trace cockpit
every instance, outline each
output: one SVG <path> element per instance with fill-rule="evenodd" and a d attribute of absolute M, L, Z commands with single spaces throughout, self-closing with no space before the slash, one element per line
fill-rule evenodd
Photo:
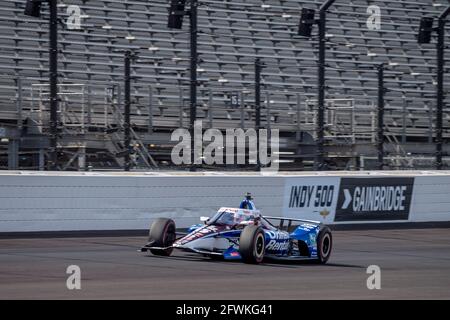
<path fill-rule="evenodd" d="M 247 222 L 253 222 L 257 216 L 249 210 L 231 209 L 220 209 L 210 220 L 209 224 L 222 225 L 231 226 L 235 226 Z"/>

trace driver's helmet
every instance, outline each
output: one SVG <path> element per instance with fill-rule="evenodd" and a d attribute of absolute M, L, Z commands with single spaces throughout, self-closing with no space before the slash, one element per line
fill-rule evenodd
<path fill-rule="evenodd" d="M 251 193 L 247 192 L 245 195 L 245 197 L 241 202 L 239 207 L 242 209 L 247 209 L 252 210 L 256 209 L 256 208 L 252 200 L 253 200 Z"/>

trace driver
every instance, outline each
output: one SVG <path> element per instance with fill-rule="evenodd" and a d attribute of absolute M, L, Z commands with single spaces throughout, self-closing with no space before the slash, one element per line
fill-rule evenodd
<path fill-rule="evenodd" d="M 242 209 L 255 210 L 256 208 L 252 200 L 253 200 L 251 193 L 247 192 L 245 195 L 244 201 L 243 199 L 241 202 L 239 208 Z"/>
<path fill-rule="evenodd" d="M 220 222 L 225 224 L 226 225 L 233 225 L 234 223 L 234 215 L 232 213 L 228 212 L 224 212 L 220 219 Z"/>

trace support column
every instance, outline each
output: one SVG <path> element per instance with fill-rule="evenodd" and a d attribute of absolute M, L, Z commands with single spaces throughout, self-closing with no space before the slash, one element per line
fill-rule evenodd
<path fill-rule="evenodd" d="M 190 82 L 190 120 L 189 129 L 191 137 L 191 164 L 190 171 L 196 171 L 195 159 L 198 156 L 194 154 L 195 145 L 194 138 L 194 127 L 196 119 L 197 105 L 197 66 L 198 62 L 197 45 L 197 22 L 198 0 L 191 0 L 190 15 Z"/>
<path fill-rule="evenodd" d="M 383 150 L 384 144 L 384 95 L 385 91 L 384 84 L 384 65 L 380 64 L 378 67 L 378 128 L 377 132 L 378 134 L 377 139 L 378 161 L 378 169 L 383 171 L 384 155 L 384 148 Z"/>
<path fill-rule="evenodd" d="M 86 147 L 87 146 L 83 145 L 79 147 L 78 161 L 78 165 L 79 171 L 85 171 L 86 169 Z"/>
<path fill-rule="evenodd" d="M 39 171 L 44 171 L 45 169 L 45 153 L 44 149 L 39 149 L 38 159 L 38 163 Z"/>
<path fill-rule="evenodd" d="M 130 75 L 131 53 L 130 51 L 126 51 L 124 59 L 124 78 L 125 82 L 124 87 L 124 147 L 126 151 L 125 156 L 124 171 L 130 171 L 131 165 L 131 148 L 130 143 L 131 145 L 130 130 L 130 117 L 131 95 L 131 88 Z"/>
<path fill-rule="evenodd" d="M 58 61 L 58 48 L 57 43 L 58 39 L 58 27 L 57 4 L 57 0 L 50 0 L 49 3 L 50 18 L 49 25 L 50 29 L 49 34 L 50 49 L 49 50 L 49 71 L 50 93 L 50 162 L 49 164 L 50 170 L 57 170 L 58 165 L 57 160 L 57 139 L 58 119 L 57 114 L 58 102 L 57 91 L 58 73 L 57 69 Z"/>
<path fill-rule="evenodd" d="M 19 166 L 19 141 L 16 139 L 9 139 L 8 148 L 8 170 L 17 170 Z"/>

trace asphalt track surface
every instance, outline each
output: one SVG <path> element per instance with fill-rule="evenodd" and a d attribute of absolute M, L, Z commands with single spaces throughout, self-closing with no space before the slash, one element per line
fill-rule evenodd
<path fill-rule="evenodd" d="M 194 255 L 178 253 L 169 258 L 153 256 L 149 253 L 140 253 L 135 250 L 146 241 L 145 237 L 109 237 L 30 239 L 0 239 L 0 299 L 302 299 L 450 299 L 450 229 L 409 229 L 401 230 L 335 231 L 332 257 L 327 265 L 316 265 L 308 263 L 287 264 L 268 262 L 258 265 L 248 265 L 238 262 L 219 262 Z M 66 268 L 70 265 L 78 265 L 81 269 L 81 290 L 68 290 L 66 286 Z M 366 284 L 368 276 L 366 270 L 369 265 L 378 265 L 381 269 L 381 290 L 368 290 Z"/>

